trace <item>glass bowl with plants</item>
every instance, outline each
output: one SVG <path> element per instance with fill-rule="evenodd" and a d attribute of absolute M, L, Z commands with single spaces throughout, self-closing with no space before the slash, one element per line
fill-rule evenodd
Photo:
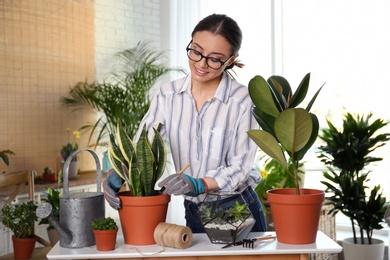
<path fill-rule="evenodd" d="M 249 202 L 245 201 L 241 194 L 234 192 L 217 191 L 208 193 L 205 198 L 199 206 L 198 216 L 211 242 L 217 244 L 230 244 L 242 240 L 247 237 L 255 223 L 255 221 L 248 207 Z"/>

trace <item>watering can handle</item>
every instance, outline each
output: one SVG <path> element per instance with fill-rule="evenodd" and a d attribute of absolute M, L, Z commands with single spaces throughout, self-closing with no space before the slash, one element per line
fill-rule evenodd
<path fill-rule="evenodd" d="M 95 160 L 96 164 L 97 184 L 97 193 L 101 193 L 101 188 L 102 176 L 100 162 L 99 158 L 96 153 L 91 149 L 87 148 L 83 148 L 78 150 L 77 150 L 70 154 L 64 164 L 63 169 L 63 182 L 64 194 L 64 198 L 69 198 L 69 192 L 68 177 L 69 167 L 72 160 L 79 152 L 83 151 L 87 151 L 91 153 Z"/>

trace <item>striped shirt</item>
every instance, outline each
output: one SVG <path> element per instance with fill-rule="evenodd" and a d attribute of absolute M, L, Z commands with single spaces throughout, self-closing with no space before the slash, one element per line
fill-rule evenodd
<path fill-rule="evenodd" d="M 160 122 L 163 126 L 160 132 L 168 142 L 176 170 L 181 169 L 189 162 L 190 166 L 184 173 L 195 178 L 211 177 L 217 182 L 221 190 L 234 191 L 245 186 L 253 167 L 257 146 L 247 135 L 247 130 L 260 128 L 251 113 L 252 102 L 246 86 L 240 84 L 224 73 L 222 79 L 213 98 L 205 102 L 198 113 L 191 92 L 191 75 L 162 85 L 159 91 L 152 100 L 149 110 L 142 121 L 139 129 L 143 128 L 145 124 L 149 132 L 149 139 L 153 134 L 152 127 L 156 127 Z M 185 196 L 185 198 L 196 202 L 203 200 L 204 196 L 200 196 L 196 198 Z"/>

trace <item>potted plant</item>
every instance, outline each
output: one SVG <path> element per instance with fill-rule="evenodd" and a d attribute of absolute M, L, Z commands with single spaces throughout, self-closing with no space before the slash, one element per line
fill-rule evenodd
<path fill-rule="evenodd" d="M 62 178 L 63 169 L 62 168 L 64 164 L 67 159 L 73 152 L 77 151 L 79 147 L 77 142 L 81 137 L 80 132 L 76 130 L 72 132 L 73 138 L 73 140 L 71 140 L 70 133 L 70 128 L 66 129 L 68 135 L 67 142 L 62 148 L 60 152 L 63 161 L 61 163 L 62 166 L 59 175 L 58 181 L 61 182 Z M 69 169 L 68 176 L 69 179 L 73 179 L 77 178 L 78 172 L 78 159 L 75 155 L 70 163 Z"/>
<path fill-rule="evenodd" d="M 371 190 L 367 184 L 369 180 L 368 176 L 371 171 L 369 167 L 371 163 L 381 161 L 381 157 L 372 156 L 371 153 L 378 148 L 383 146 L 390 138 L 390 133 L 379 133 L 379 131 L 389 123 L 379 119 L 371 121 L 372 113 L 365 115 L 353 115 L 348 113 L 344 116 L 342 129 L 339 130 L 327 119 L 328 128 L 322 130 L 320 138 L 325 143 L 319 147 L 319 158 L 329 169 L 323 173 L 326 180 L 321 182 L 326 185 L 326 190 L 330 195 L 327 202 L 334 207 L 329 213 L 334 215 L 340 212 L 350 219 L 353 234 L 353 238 L 348 238 L 343 241 L 344 255 L 346 259 L 355 259 L 363 257 L 365 259 L 383 259 L 384 249 L 383 241 L 372 238 L 373 230 L 383 228 L 382 223 L 387 206 L 386 199 L 382 194 L 380 185 L 376 185 Z M 368 245 L 373 248 L 377 247 L 378 242 L 380 248 L 374 250 L 382 255 L 376 256 L 370 256 L 366 254 L 370 251 Z M 362 250 L 357 249 L 358 245 L 363 245 Z M 357 255 L 349 255 L 353 253 L 357 253 Z M 353 246 L 352 251 L 348 249 Z"/>
<path fill-rule="evenodd" d="M 254 104 L 252 112 L 261 128 L 248 131 L 249 137 L 258 145 L 261 150 L 279 163 L 294 178 L 295 188 L 272 189 L 267 192 L 267 196 L 271 209 L 278 241 L 291 244 L 305 244 L 315 242 L 321 210 L 322 203 L 324 199 L 324 191 L 320 190 L 300 188 L 298 175 L 300 163 L 306 153 L 314 143 L 318 135 L 319 123 L 316 115 L 309 112 L 322 87 L 317 91 L 305 109 L 297 107 L 305 98 L 309 88 L 310 72 L 302 80 L 295 93 L 293 93 L 289 82 L 281 76 L 271 76 L 267 81 L 259 75 L 251 79 L 248 86 L 250 96 Z M 293 173 L 289 167 L 289 160 L 293 166 Z"/>
<path fill-rule="evenodd" d="M 53 170 L 53 169 L 49 167 L 45 167 L 43 172 L 42 174 L 42 178 L 44 181 L 53 182 L 57 182 L 57 175 Z"/>
<path fill-rule="evenodd" d="M 209 238 L 212 243 L 221 244 L 225 243 L 230 244 L 241 241 L 247 237 L 255 223 L 255 220 L 247 206 L 247 204 L 241 195 L 239 196 L 233 196 L 235 195 L 240 195 L 237 193 L 218 191 L 207 193 L 206 197 L 199 206 L 199 218 Z M 230 200 L 229 203 L 223 203 L 227 200 Z"/>
<path fill-rule="evenodd" d="M 1 220 L 4 226 L 8 228 L 13 232 L 12 241 L 13 241 L 14 255 L 15 258 L 23 259 L 27 259 L 31 258 L 35 245 L 37 238 L 34 234 L 34 223 L 37 219 L 35 212 L 37 205 L 32 201 L 28 201 L 26 202 L 18 202 L 5 205 L 1 210 Z"/>
<path fill-rule="evenodd" d="M 43 196 L 42 201 L 49 203 L 52 207 L 51 216 L 53 216 L 59 223 L 60 219 L 60 202 L 61 190 L 53 189 L 49 187 L 48 187 L 47 191 L 43 192 L 44 198 Z M 47 228 L 48 237 L 51 245 L 54 246 L 59 240 L 59 235 L 57 231 L 51 224 L 48 218 L 43 218 L 41 219 L 40 220 L 39 225 L 48 225 Z"/>
<path fill-rule="evenodd" d="M 110 142 L 108 152 L 109 159 L 114 170 L 127 184 L 128 191 L 118 193 L 122 206 L 118 211 L 124 236 L 125 243 L 130 244 L 154 244 L 154 230 L 159 223 L 165 221 L 170 196 L 165 194 L 161 194 L 154 189 L 157 182 L 165 170 L 167 158 L 167 148 L 159 132 L 160 126 L 154 130 L 154 137 L 151 144 L 148 138 L 148 132 L 144 128 L 136 145 L 126 132 L 126 128 L 118 124 L 116 131 L 116 135 L 110 133 Z"/>
<path fill-rule="evenodd" d="M 91 222 L 91 226 L 93 230 L 96 242 L 96 247 L 98 251 L 110 251 L 115 249 L 117 233 L 118 231 L 118 227 L 115 221 L 110 217 L 104 217 L 102 218 L 95 219 Z"/>

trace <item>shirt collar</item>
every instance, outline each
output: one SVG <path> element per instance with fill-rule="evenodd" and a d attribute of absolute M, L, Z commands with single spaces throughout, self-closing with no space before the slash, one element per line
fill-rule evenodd
<path fill-rule="evenodd" d="M 222 72 L 222 78 L 214 96 L 214 98 L 218 99 L 223 102 L 226 103 L 230 94 L 232 85 L 231 82 L 232 80 L 226 72 Z M 179 93 L 187 92 L 190 96 L 191 94 L 191 74 L 188 74 L 185 78 L 181 87 L 179 91 Z"/>

